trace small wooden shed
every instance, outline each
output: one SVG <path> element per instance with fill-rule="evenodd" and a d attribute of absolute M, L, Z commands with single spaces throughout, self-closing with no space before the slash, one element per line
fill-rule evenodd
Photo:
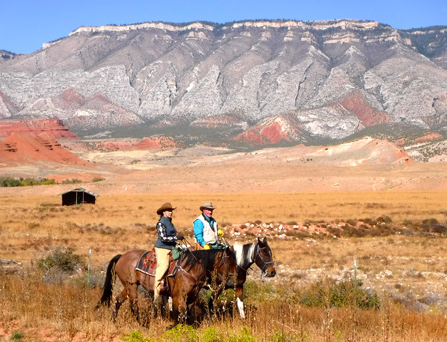
<path fill-rule="evenodd" d="M 81 188 L 76 188 L 74 189 L 61 194 L 62 196 L 62 205 L 79 205 L 83 203 L 88 203 L 95 204 L 96 200 L 96 199 L 99 195 L 80 187 Z"/>

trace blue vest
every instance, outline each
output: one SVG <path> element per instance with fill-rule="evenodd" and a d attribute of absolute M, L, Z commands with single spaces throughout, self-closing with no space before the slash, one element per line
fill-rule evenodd
<path fill-rule="evenodd" d="M 158 222 L 156 227 L 158 235 L 158 238 L 154 246 L 158 248 L 173 249 L 176 245 L 177 237 L 176 239 L 177 231 L 169 218 L 162 216 Z"/>

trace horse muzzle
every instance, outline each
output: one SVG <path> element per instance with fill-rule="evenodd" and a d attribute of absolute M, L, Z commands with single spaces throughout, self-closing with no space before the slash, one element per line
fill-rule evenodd
<path fill-rule="evenodd" d="M 276 275 L 276 271 L 275 267 L 267 267 L 269 268 L 265 269 L 264 274 L 266 277 L 274 277 Z"/>

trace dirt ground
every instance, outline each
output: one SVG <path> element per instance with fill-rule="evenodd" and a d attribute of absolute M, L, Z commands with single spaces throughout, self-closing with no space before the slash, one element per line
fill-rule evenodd
<path fill-rule="evenodd" d="M 104 151 L 85 149 L 78 143 L 61 145 L 71 148 L 71 152 L 87 163 L 83 164 L 58 163 L 42 160 L 12 165 L 0 165 L 0 176 L 52 178 L 59 182 L 65 179 L 78 179 L 88 182 L 95 178 L 104 178 L 102 182 L 89 183 L 87 188 L 98 193 L 172 193 L 177 192 L 200 193 L 269 192 L 370 191 L 397 190 L 447 190 L 447 162 L 429 163 L 415 163 L 387 142 L 365 139 L 355 143 L 324 147 L 320 146 L 306 147 L 301 145 L 287 148 L 270 148 L 249 152 L 236 152 L 223 148 L 201 146 L 185 149 L 128 150 Z M 47 188 L 40 187 L 1 188 L 0 192 L 6 194 L 50 194 L 56 187 Z M 57 191 L 63 191 L 73 188 L 72 184 L 60 185 Z"/>
<path fill-rule="evenodd" d="M 83 186 L 100 195 L 123 193 L 139 193 L 166 194 L 173 193 L 210 194 L 306 192 L 384 191 L 447 190 L 447 166 L 446 162 L 430 163 L 416 163 L 408 160 L 385 143 L 365 141 L 363 145 L 348 145 L 329 147 L 308 147 L 270 148 L 248 152 L 236 152 L 225 149 L 202 146 L 186 149 L 131 150 L 103 151 L 72 147 L 71 152 L 88 163 L 84 164 L 50 162 L 46 160 L 41 160 L 13 165 L 0 165 L 0 176 L 53 178 L 57 181 L 76 178 L 86 182 L 81 184 L 64 184 L 48 186 L 32 186 L 0 189 L 0 196 L 18 196 L 39 195 L 57 195 L 78 186 Z M 289 259 L 278 260 L 278 276 L 270 281 L 274 283 L 289 278 L 295 279 L 293 286 L 297 288 L 313 283 L 328 275 L 336 279 L 349 279 L 353 277 L 352 261 L 355 254 L 362 269 L 358 270 L 357 276 L 365 285 L 383 292 L 403 303 L 409 302 L 417 304 L 416 310 L 425 310 L 434 303 L 444 310 L 447 305 L 442 294 L 446 293 L 444 268 L 446 264 L 444 246 L 436 245 L 436 253 L 423 254 L 433 242 L 428 238 L 388 238 L 371 238 L 372 248 L 364 247 L 361 239 L 345 239 L 321 240 L 312 238 L 290 241 L 275 240 L 271 245 L 275 250 L 283 247 L 294 260 L 299 260 L 299 256 L 307 256 L 311 263 L 292 267 Z M 18 321 L 11 321 L 7 327 L 0 327 L 0 336 L 9 336 L 20 326 Z M 411 249 L 420 248 L 420 257 L 407 257 L 408 245 Z M 259 272 L 256 268 L 252 281 L 259 281 Z M 57 340 L 53 331 L 53 338 L 38 337 L 43 340 Z M 95 177 L 105 178 L 98 182 L 90 182 Z M 414 264 L 424 266 L 414 270 Z M 382 254 L 372 254 L 380 249 Z M 83 341 L 82 337 L 71 340 Z M 338 251 L 343 251 L 342 256 L 337 255 Z"/>

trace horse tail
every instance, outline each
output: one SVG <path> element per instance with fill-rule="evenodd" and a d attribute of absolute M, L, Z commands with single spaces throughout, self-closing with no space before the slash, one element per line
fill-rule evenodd
<path fill-rule="evenodd" d="M 110 307 L 111 300 L 113 292 L 113 285 L 115 281 L 115 266 L 117 262 L 120 258 L 122 254 L 119 254 L 112 258 L 112 259 L 109 263 L 108 268 L 107 266 L 106 276 L 104 284 L 102 297 L 96 306 L 96 310 L 97 309 L 102 305 L 107 305 L 107 307 Z"/>

